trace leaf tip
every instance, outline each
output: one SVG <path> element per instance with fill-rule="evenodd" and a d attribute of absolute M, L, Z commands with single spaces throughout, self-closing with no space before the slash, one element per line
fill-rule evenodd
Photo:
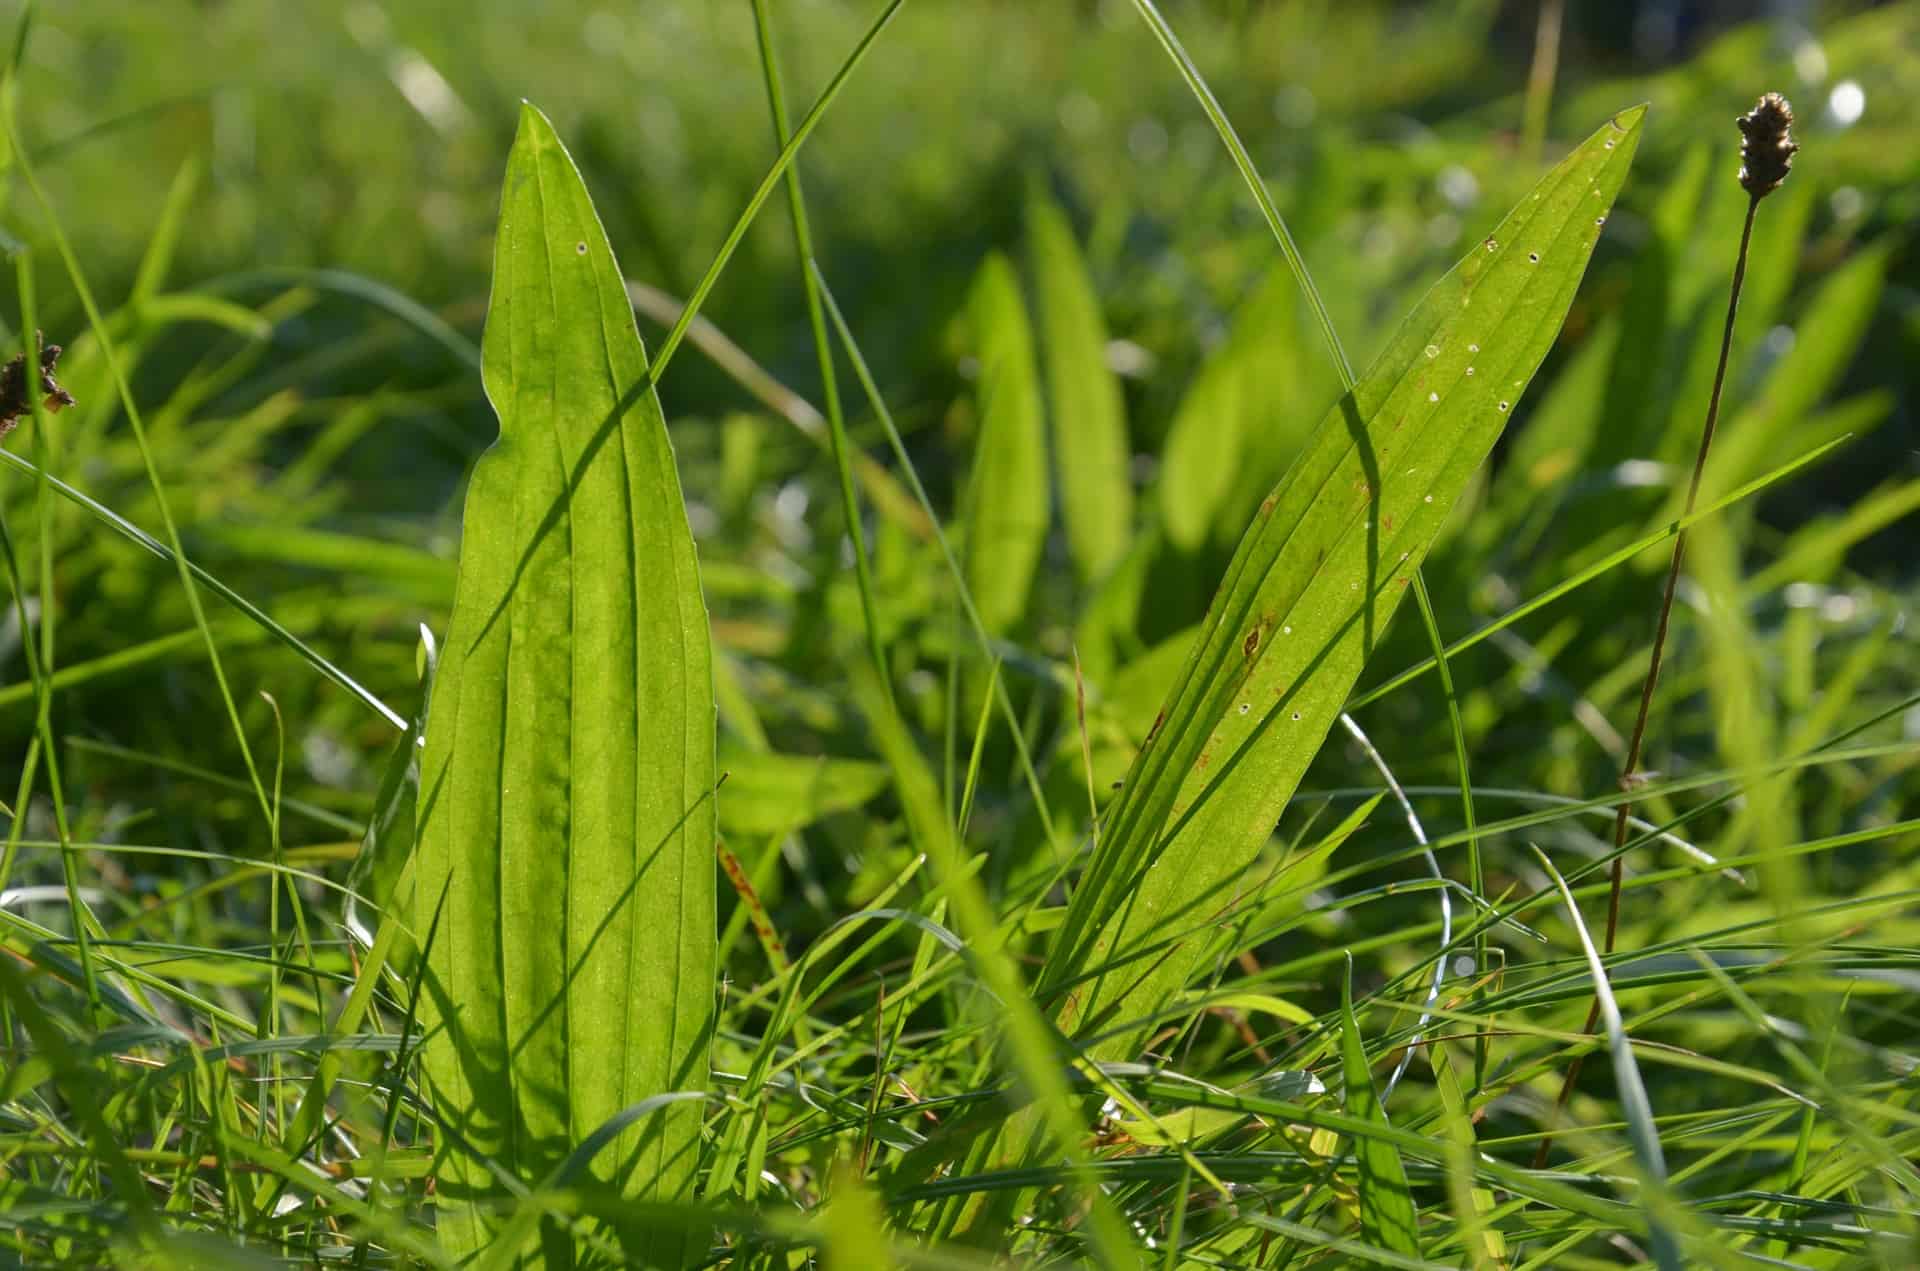
<path fill-rule="evenodd" d="M 521 101 L 515 144 L 531 143 L 538 144 L 557 140 L 557 135 L 550 120 L 542 111 L 524 97 Z"/>

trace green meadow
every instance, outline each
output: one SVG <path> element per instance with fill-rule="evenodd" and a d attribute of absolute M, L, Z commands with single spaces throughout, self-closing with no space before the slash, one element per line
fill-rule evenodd
<path fill-rule="evenodd" d="M 733 0 L 62 4 L 0 5 L 0 797 L 0 1267 L 871 1268 L 1902 1268 L 1920 1264 L 1920 571 L 1919 309 L 1919 6 L 1816 2 L 1753 21 L 1741 6 L 1143 0 Z"/>

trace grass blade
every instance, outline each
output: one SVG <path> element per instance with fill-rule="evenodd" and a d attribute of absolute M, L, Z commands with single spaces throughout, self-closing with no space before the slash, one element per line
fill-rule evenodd
<path fill-rule="evenodd" d="M 1366 1235 L 1376 1245 L 1417 1259 L 1420 1255 L 1417 1216 L 1402 1157 L 1392 1143 L 1377 1137 L 1357 1136 L 1353 1142 L 1358 1165 L 1361 1221 Z M 1342 984 L 1342 1020 L 1341 1051 L 1348 1114 L 1356 1119 L 1384 1126 L 1390 1125 L 1384 1107 L 1374 1089 L 1353 1006 L 1350 958 Z"/>
<path fill-rule="evenodd" d="M 469 490 L 456 603 L 434 688 L 422 777 L 416 930 L 446 888 L 446 927 L 428 958 L 426 1070 L 438 1114 L 473 1151 L 441 1155 L 441 1239 L 460 1254 L 485 1246 L 494 1230 L 484 1206 L 500 1194 L 485 1159 L 524 1181 L 545 1177 L 586 1134 L 649 1095 L 705 1088 L 713 1001 L 715 738 L 709 637 L 692 542 L 661 412 L 652 392 L 622 398 L 648 371 L 619 270 L 577 170 L 543 115 L 527 106 L 508 166 L 483 354 L 483 381 L 501 422 L 501 438 L 477 466 Z M 631 1198 L 668 1203 L 690 1197 L 698 1147 L 698 1110 L 676 1105 L 621 1138 L 594 1171 Z M 636 1254 L 672 1264 L 692 1254 L 678 1231 Z M 613 443 L 581 456 L 610 427 Z"/>
<path fill-rule="evenodd" d="M 1609 1053 L 1623 1113 L 1636 1159 L 1650 1186 L 1664 1190 L 1668 1174 L 1652 1109 L 1601 959 L 1569 888 L 1544 852 L 1535 847 L 1534 852 L 1562 895 L 1593 980 L 1600 1015 L 1606 1031 Z M 1649 1205 L 1647 1219 L 1654 1260 L 1665 1271 L 1677 1271 L 1684 1266 L 1676 1240 Z"/>

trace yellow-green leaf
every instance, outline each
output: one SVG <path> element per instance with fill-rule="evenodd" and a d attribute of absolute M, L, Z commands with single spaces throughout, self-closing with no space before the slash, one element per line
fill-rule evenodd
<path fill-rule="evenodd" d="M 534 1185 L 615 1115 L 651 1096 L 706 1088 L 714 977 L 714 715 L 707 620 L 672 453 L 617 264 L 577 170 L 543 115 L 524 108 L 506 175 L 483 349 L 483 383 L 500 421 L 500 438 L 477 465 L 468 494 L 454 609 L 431 699 L 421 786 L 415 930 L 425 932 L 444 892 L 445 910 L 428 958 L 424 997 L 427 1090 L 440 1123 L 437 1189 L 440 1240 L 457 1256 L 486 1245 L 497 1230 L 487 1205 L 508 1195 L 494 1168 Z M 631 1197 L 663 1202 L 691 1196 L 701 1118 L 697 1103 L 679 1102 L 638 1121 L 596 1156 L 591 1175 Z M 693 1252 L 674 1231 L 633 1252 L 640 1259 L 676 1264 Z M 547 1261 L 565 1260 L 565 1238 L 549 1227 Z"/>
<path fill-rule="evenodd" d="M 1042 979 L 1043 992 L 1060 993 L 1060 1020 L 1068 1030 L 1101 1032 L 1100 1056 L 1134 1053 L 1136 1029 L 1187 983 L 1208 942 L 1197 938 L 1235 904 L 1242 874 L 1261 848 L 1333 722 L 1440 526 L 1483 461 L 1559 329 L 1639 139 L 1644 107 L 1617 115 L 1553 170 L 1425 296 L 1357 386 L 1328 413 L 1248 528 L 1209 609 L 1199 640 L 1117 799 L 1105 812 L 1099 845 L 1076 891 Z"/>

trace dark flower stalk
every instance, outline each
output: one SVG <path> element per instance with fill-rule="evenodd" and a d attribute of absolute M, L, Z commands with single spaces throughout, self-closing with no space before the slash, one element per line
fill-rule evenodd
<path fill-rule="evenodd" d="M 1754 109 L 1735 120 L 1742 133 L 1740 183 L 1749 196 L 1731 287 L 1718 361 L 1699 446 L 1686 497 L 1683 518 L 1692 516 L 1715 431 L 1756 212 L 1760 201 L 1784 182 L 1799 146 L 1789 134 L 1794 115 L 1784 96 L 1770 92 L 1760 97 Z M 1639 768 L 1651 705 L 1658 678 L 1688 535 L 1684 526 L 1676 535 L 1637 712 L 1619 782 L 1623 792 L 1630 794 L 1644 780 Z M 1615 949 L 1623 882 L 1623 864 L 1633 803 L 1629 797 L 1619 804 L 1615 816 L 1608 910 L 1604 949 L 1609 954 Z M 1576 1057 L 1569 1066 L 1556 1102 L 1556 1121 L 1565 1109 L 1581 1069 L 1582 1057 Z M 1542 1139 L 1533 1162 L 1535 1168 L 1544 1168 L 1553 1142 L 1551 1130 Z M 1597 995 L 1582 1031 L 1592 1033 L 1599 1014 Z"/>

